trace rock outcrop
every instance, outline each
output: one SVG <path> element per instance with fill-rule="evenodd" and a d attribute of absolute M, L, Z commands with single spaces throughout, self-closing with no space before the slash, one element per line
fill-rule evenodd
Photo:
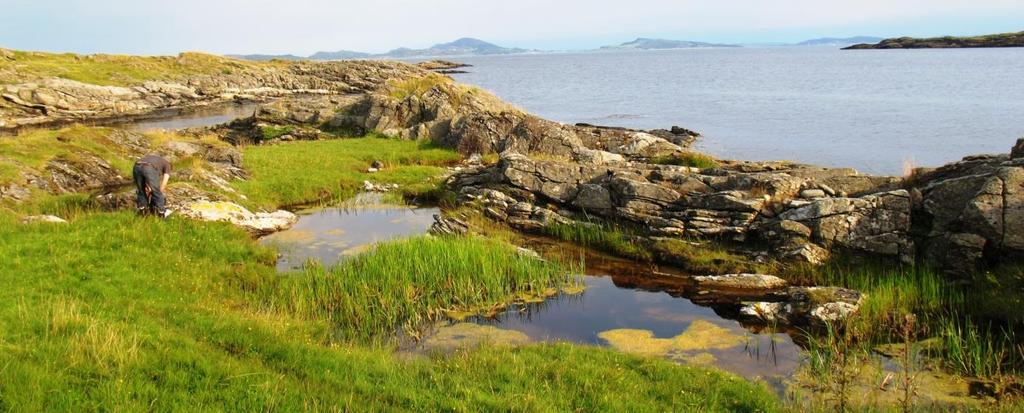
<path fill-rule="evenodd" d="M 914 210 L 915 232 L 921 240 L 923 253 L 927 259 L 956 274 L 966 275 L 988 264 L 1011 262 L 1024 256 L 1024 150 L 1024 139 L 1020 139 L 1008 155 L 976 156 L 923 173 L 916 177 Z"/>
<path fill-rule="evenodd" d="M 175 80 L 145 81 L 133 85 L 119 86 L 98 85 L 55 77 L 34 78 L 24 82 L 0 85 L 0 130 L 26 126 L 125 118 L 151 114 L 158 111 L 170 109 L 184 110 L 239 100 L 253 100 L 260 101 L 284 96 L 361 94 L 382 88 L 390 81 L 412 78 L 430 73 L 415 66 L 400 63 L 368 61 L 318 62 L 302 61 L 279 65 L 250 66 L 237 64 L 235 68 L 214 74 L 195 74 Z M 178 58 L 186 68 L 192 58 L 225 59 L 213 56 L 182 54 Z"/>
<path fill-rule="evenodd" d="M 857 291 L 838 287 L 791 287 L 785 292 L 783 301 L 762 301 L 745 303 L 740 309 L 740 316 L 749 320 L 765 322 L 800 325 L 805 324 L 811 324 L 840 323 L 856 313 L 859 309 L 865 298 L 863 294 Z"/>
<path fill-rule="evenodd" d="M 975 156 L 929 171 L 921 171 L 911 179 L 864 176 L 848 169 L 832 169 L 782 163 L 725 162 L 722 167 L 705 169 L 643 163 L 608 157 L 596 162 L 594 153 L 606 153 L 596 149 L 578 148 L 564 158 L 530 157 L 511 150 L 503 153 L 498 164 L 469 170 L 451 177 L 448 184 L 465 201 L 478 203 L 488 214 L 524 229 L 537 229 L 553 223 L 571 222 L 581 215 L 635 223 L 651 237 L 712 237 L 762 250 L 778 259 L 822 263 L 836 250 L 891 258 L 905 262 L 925 261 L 953 274 L 967 275 L 987 265 L 1016 260 L 1024 255 L 1024 138 L 1006 155 Z"/>
<path fill-rule="evenodd" d="M 467 155 L 511 151 L 527 154 L 542 154 L 546 156 L 571 157 L 591 156 L 606 161 L 629 159 L 643 159 L 679 153 L 696 137 L 694 132 L 679 128 L 674 131 L 662 131 L 657 133 L 673 138 L 677 143 L 651 133 L 621 128 L 607 128 L 588 125 L 565 125 L 547 120 L 525 113 L 482 90 L 452 83 L 450 79 L 435 75 L 433 87 L 411 93 L 398 86 L 365 95 L 361 101 L 344 109 L 328 122 L 329 126 L 358 133 L 377 131 L 386 135 L 410 139 L 429 139 Z"/>
<path fill-rule="evenodd" d="M 893 190 L 899 180 L 858 175 L 855 171 L 775 163 L 765 164 L 737 163 L 705 170 L 686 167 L 630 162 L 595 163 L 589 159 L 539 160 L 514 152 L 505 152 L 496 165 L 473 169 L 453 176 L 448 183 L 464 201 L 479 203 L 486 213 L 520 228 L 536 230 L 552 223 L 563 223 L 583 214 L 614 220 L 630 221 L 647 230 L 650 236 L 671 237 L 713 237 L 733 242 L 766 244 L 778 258 L 818 262 L 824 260 L 831 249 L 841 249 L 911 261 L 914 257 L 914 242 L 911 236 L 911 200 L 907 190 Z M 836 195 L 804 199 L 809 188 Z"/>
<path fill-rule="evenodd" d="M 260 236 L 287 229 L 298 221 L 298 217 L 293 213 L 281 210 L 269 213 L 265 212 L 252 212 L 237 204 L 226 202 L 197 201 L 186 205 L 176 210 L 182 215 L 194 219 L 209 221 L 220 221 L 227 222 L 245 229 L 256 236 Z"/>

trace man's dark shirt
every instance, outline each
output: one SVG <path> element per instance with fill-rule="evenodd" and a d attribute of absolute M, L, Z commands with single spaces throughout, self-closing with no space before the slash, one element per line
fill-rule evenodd
<path fill-rule="evenodd" d="M 168 161 L 161 157 L 156 155 L 147 155 L 139 160 L 138 163 L 143 164 L 147 164 L 151 167 L 157 171 L 162 175 L 166 174 L 168 175 L 171 173 L 172 169 L 171 165 Z"/>

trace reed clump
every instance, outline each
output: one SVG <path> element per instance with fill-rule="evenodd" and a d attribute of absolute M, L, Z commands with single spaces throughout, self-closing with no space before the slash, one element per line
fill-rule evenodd
<path fill-rule="evenodd" d="M 514 301 L 523 293 L 542 295 L 548 290 L 574 284 L 576 280 L 572 273 L 573 266 L 537 259 L 518 253 L 514 247 L 497 241 L 474 237 L 420 237 L 377 245 L 376 249 L 329 269 L 310 265 L 303 272 L 282 278 L 280 284 L 269 290 L 266 302 L 274 308 L 283 309 L 302 318 L 329 321 L 343 338 L 364 341 L 378 339 L 398 331 L 414 335 L 423 324 L 438 319 L 448 312 L 498 305 Z"/>

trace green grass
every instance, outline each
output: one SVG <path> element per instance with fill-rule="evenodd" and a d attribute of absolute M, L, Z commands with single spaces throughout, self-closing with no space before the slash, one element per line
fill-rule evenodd
<path fill-rule="evenodd" d="M 263 140 L 275 139 L 293 132 L 294 127 L 290 126 L 273 126 L 270 125 L 266 126 L 261 126 L 260 131 Z"/>
<path fill-rule="evenodd" d="M 108 86 L 135 86 L 151 80 L 179 80 L 188 76 L 203 75 L 220 75 L 245 70 L 252 70 L 281 64 L 270 62 L 249 62 L 201 53 L 183 53 L 177 56 L 162 56 L 150 57 L 119 55 L 93 55 L 59 54 L 36 52 L 14 51 L 14 60 L 0 59 L 0 84 L 21 83 L 47 77 L 58 77 L 92 84 Z"/>
<path fill-rule="evenodd" d="M 840 257 L 819 268 L 809 269 L 790 268 L 791 273 L 782 275 L 789 280 L 801 284 L 838 286 L 855 289 L 868 295 L 859 312 L 859 318 L 867 324 L 860 329 L 862 334 L 880 339 L 894 336 L 906 313 L 934 318 L 930 321 L 937 321 L 939 317 L 964 308 L 965 302 L 964 294 L 953 287 L 941 274 L 924 267 L 904 267 L 871 262 L 856 262 Z"/>
<path fill-rule="evenodd" d="M 388 84 L 391 97 L 400 100 L 412 96 L 420 97 L 435 88 L 444 85 L 450 85 L 454 83 L 449 77 L 434 73 L 430 73 L 424 76 L 406 79 L 399 81 L 392 81 Z"/>
<path fill-rule="evenodd" d="M 719 274 L 753 271 L 761 268 L 740 255 L 730 251 L 712 242 L 693 243 L 682 239 L 660 239 L 653 242 L 631 236 L 636 230 L 624 225 L 602 222 L 575 222 L 571 224 L 556 224 L 545 227 L 543 231 L 547 235 L 560 240 L 591 248 L 629 259 L 645 261 L 658 261 L 674 265 L 697 274 Z"/>
<path fill-rule="evenodd" d="M 1015 314 L 1003 319 L 990 319 L 988 297 L 994 293 L 986 288 L 955 286 L 942 275 L 926 267 L 888 265 L 876 262 L 857 262 L 840 256 L 821 268 L 791 268 L 787 278 L 796 283 L 840 286 L 855 289 L 867 295 L 860 309 L 850 323 L 862 345 L 869 348 L 873 345 L 900 341 L 900 328 L 905 315 L 914 315 L 923 326 L 916 339 L 936 338 L 937 345 L 930 346 L 928 353 L 932 361 L 961 375 L 1017 381 L 1024 364 L 1024 346 L 1014 334 Z"/>
<path fill-rule="evenodd" d="M 251 180 L 234 182 L 235 187 L 247 196 L 251 205 L 270 208 L 308 203 L 322 200 L 346 198 L 359 190 L 365 180 L 377 183 L 399 184 L 403 193 L 410 196 L 422 195 L 437 190 L 441 182 L 437 177 L 444 171 L 440 166 L 453 164 L 461 158 L 457 153 L 436 147 L 428 143 L 369 136 L 362 138 L 293 142 L 267 146 L 248 146 L 243 149 L 244 166 L 251 174 Z M 365 172 L 375 159 L 386 164 L 384 170 L 374 173 Z"/>
<path fill-rule="evenodd" d="M 84 153 L 93 154 L 105 160 L 123 173 L 130 173 L 131 165 L 108 137 L 114 131 L 111 129 L 80 126 L 74 126 L 58 130 L 36 130 L 23 133 L 16 136 L 0 136 L 0 183 L 7 182 L 17 178 L 22 168 L 30 168 L 39 171 L 43 170 L 48 162 L 56 158 L 76 159 Z"/>
<path fill-rule="evenodd" d="M 470 311 L 511 302 L 524 295 L 543 296 L 546 290 L 572 285 L 575 281 L 569 268 L 552 262 L 521 256 L 510 245 L 482 238 L 468 237 L 422 237 L 387 243 L 327 271 L 319 266 L 307 266 L 304 273 L 283 278 L 264 292 L 270 307 L 283 310 L 306 319 L 326 320 L 337 327 L 337 333 L 347 338 L 366 340 L 388 335 L 400 330 L 413 334 L 426 322 L 438 320 L 449 311 Z"/>
<path fill-rule="evenodd" d="M 672 165 L 692 167 L 703 169 L 717 168 L 719 165 L 718 161 L 712 157 L 701 153 L 685 153 L 683 154 L 666 156 L 654 159 L 652 163 L 664 165 Z"/>
<path fill-rule="evenodd" d="M 302 280 L 282 280 L 272 267 L 274 253 L 259 246 L 242 231 L 225 224 L 196 222 L 173 218 L 167 221 L 139 219 L 129 214 L 81 214 L 68 225 L 18 224 L 14 216 L 0 211 L 0 303 L 0 402 L 1 411 L 89 411 L 93 410 L 226 411 L 373 410 L 454 411 L 481 410 L 522 411 L 776 411 L 780 409 L 767 389 L 731 375 L 701 368 L 677 366 L 661 360 L 632 357 L 606 350 L 561 344 L 472 350 L 449 357 L 409 359 L 394 356 L 389 350 L 336 342 L 332 324 L 264 309 L 250 298 L 263 288 Z M 394 297 L 396 284 L 383 283 L 377 292 Z M 452 268 L 426 257 L 420 263 Z M 434 283 L 430 288 L 445 289 L 448 285 Z M 359 267 L 384 256 L 353 265 Z"/>
<path fill-rule="evenodd" d="M 604 223 L 574 222 L 570 224 L 555 224 L 545 227 L 543 231 L 548 235 L 557 239 L 596 249 L 629 258 L 641 260 L 648 260 L 652 258 L 651 254 L 615 225 Z"/>
<path fill-rule="evenodd" d="M 125 133 L 112 128 L 83 126 L 78 125 L 60 129 L 48 129 L 27 131 L 14 136 L 0 136 L 0 186 L 12 182 L 24 185 L 21 174 L 25 172 L 45 178 L 51 174 L 45 169 L 52 160 L 61 159 L 72 161 L 81 160 L 90 160 L 94 157 L 101 159 L 109 164 L 126 180 L 131 177 L 131 169 L 138 154 L 132 153 L 120 142 L 115 134 Z M 164 132 L 151 132 L 143 135 L 142 139 L 155 152 L 161 152 L 160 146 L 172 140 L 207 145 L 228 145 L 212 135 L 193 136 L 172 134 Z M 175 161 L 175 168 L 186 167 L 195 168 L 205 166 L 205 161 L 191 157 Z M 47 198 L 41 193 L 34 196 L 33 202 Z"/>

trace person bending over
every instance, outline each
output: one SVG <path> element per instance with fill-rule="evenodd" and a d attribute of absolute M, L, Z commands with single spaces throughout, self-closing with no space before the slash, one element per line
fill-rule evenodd
<path fill-rule="evenodd" d="M 164 195 L 171 171 L 171 164 L 165 159 L 157 155 L 147 155 L 136 162 L 133 168 L 133 178 L 137 191 L 137 204 L 138 212 L 142 215 L 150 213 L 163 218 L 168 216 L 171 212 L 166 209 L 166 199 Z"/>

